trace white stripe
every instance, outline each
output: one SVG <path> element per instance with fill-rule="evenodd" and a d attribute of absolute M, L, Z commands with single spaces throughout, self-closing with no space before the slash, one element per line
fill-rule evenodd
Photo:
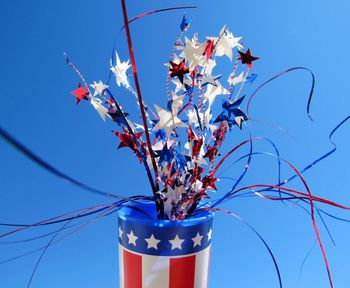
<path fill-rule="evenodd" d="M 195 275 L 194 288 L 207 288 L 208 282 L 209 266 L 210 250 L 211 244 L 210 246 L 203 250 L 197 253 L 196 256 Z"/>
<path fill-rule="evenodd" d="M 119 275 L 120 283 L 119 288 L 124 288 L 124 271 L 123 250 L 123 246 L 119 244 L 118 246 L 119 254 Z"/>
<path fill-rule="evenodd" d="M 169 268 L 170 262 L 169 257 L 160 256 L 144 255 L 142 257 L 142 288 L 151 288 L 160 287 L 165 288 L 169 286 Z"/>

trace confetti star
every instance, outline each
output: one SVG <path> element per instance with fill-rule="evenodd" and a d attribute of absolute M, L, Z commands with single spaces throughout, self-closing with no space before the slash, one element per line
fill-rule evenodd
<path fill-rule="evenodd" d="M 189 69 L 186 65 L 185 67 L 185 59 L 184 59 L 178 64 L 177 64 L 174 62 L 170 61 L 170 63 L 171 67 L 169 71 L 171 72 L 170 75 L 170 77 L 178 77 L 178 78 L 182 84 L 183 83 L 184 77 L 184 75 L 189 73 Z"/>
<path fill-rule="evenodd" d="M 105 121 L 107 113 L 108 113 L 108 109 L 106 108 L 102 105 L 102 101 L 99 99 L 94 97 L 92 98 L 91 99 L 91 103 L 94 108 L 98 113 L 103 120 L 104 121 Z"/>
<path fill-rule="evenodd" d="M 183 100 L 186 95 L 185 94 L 180 96 L 177 96 L 173 91 L 172 96 L 172 103 L 171 107 L 173 115 L 177 115 L 178 113 L 179 108 L 183 106 Z"/>
<path fill-rule="evenodd" d="M 169 240 L 169 242 L 170 242 L 172 246 L 171 250 L 180 249 L 181 251 L 182 247 L 182 243 L 186 240 L 179 238 L 178 233 L 173 240 Z"/>
<path fill-rule="evenodd" d="M 174 133 L 174 129 L 180 127 L 187 127 L 187 125 L 180 120 L 177 116 L 173 116 L 172 113 L 165 110 L 155 105 L 159 118 L 159 120 L 153 129 L 153 130 L 157 130 L 162 129 L 166 130 L 168 138 L 170 138 L 171 133 Z"/>
<path fill-rule="evenodd" d="M 135 235 L 131 229 L 131 231 L 128 235 L 127 233 L 128 240 L 128 244 L 132 244 L 132 245 L 136 246 L 136 240 L 139 238 L 136 236 Z"/>
<path fill-rule="evenodd" d="M 209 39 L 208 39 L 204 50 L 203 55 L 205 55 L 207 60 L 212 56 L 214 49 L 214 41 Z"/>
<path fill-rule="evenodd" d="M 211 228 L 207 234 L 208 240 L 209 242 L 212 238 L 212 230 Z"/>
<path fill-rule="evenodd" d="M 81 87 L 81 83 L 79 83 L 77 89 L 70 93 L 76 97 L 76 104 L 77 104 L 82 100 L 88 100 L 88 98 L 87 96 L 91 93 L 89 93 L 87 85 L 86 87 Z"/>
<path fill-rule="evenodd" d="M 124 232 L 123 231 L 119 225 L 118 230 L 118 234 L 120 239 L 122 239 L 122 236 Z"/>
<path fill-rule="evenodd" d="M 209 107 L 211 107 L 214 102 L 216 97 L 220 95 L 229 95 L 230 93 L 228 90 L 223 87 L 219 81 L 215 81 L 216 85 L 217 86 L 209 85 L 204 95 L 203 102 L 209 101 Z"/>
<path fill-rule="evenodd" d="M 102 81 L 99 81 L 98 84 L 95 80 L 94 83 L 89 85 L 95 90 L 94 93 L 93 97 L 98 96 L 96 95 L 100 95 L 102 96 L 104 91 L 108 88 L 109 88 L 109 86 L 104 84 Z"/>
<path fill-rule="evenodd" d="M 193 239 L 192 237 L 193 244 L 193 248 L 197 246 L 201 246 L 201 241 L 203 237 L 203 236 L 199 234 L 199 233 L 198 231 L 196 235 Z"/>
<path fill-rule="evenodd" d="M 220 34 L 220 37 L 207 37 L 207 39 L 214 41 L 215 47 L 215 55 L 220 57 L 221 56 L 226 55 L 232 62 L 232 49 L 235 47 L 239 48 L 237 49 L 242 49 L 243 47 L 239 42 L 241 39 L 241 37 L 234 37 L 232 33 L 228 31 L 225 26 L 221 29 L 219 36 Z"/>
<path fill-rule="evenodd" d="M 187 29 L 189 27 L 190 21 L 187 17 L 186 19 L 186 15 L 183 15 L 183 16 L 180 26 L 181 31 L 183 31 Z"/>
<path fill-rule="evenodd" d="M 161 240 L 155 238 L 153 234 L 151 234 L 150 238 L 145 238 L 145 240 L 147 243 L 147 249 L 155 248 L 153 249 L 158 250 L 158 244 Z"/>
<path fill-rule="evenodd" d="M 243 64 L 247 64 L 249 69 L 251 70 L 252 68 L 252 62 L 259 59 L 260 58 L 251 55 L 250 49 L 249 49 L 244 53 L 238 50 L 239 56 L 240 54 L 240 59 L 242 63 Z"/>
<path fill-rule="evenodd" d="M 188 62 L 190 71 L 193 71 L 195 67 L 199 65 L 202 66 L 206 63 L 206 58 L 203 54 L 204 51 L 206 46 L 206 43 L 204 43 L 197 45 L 192 41 L 185 37 L 185 46 L 181 54 L 180 53 L 180 57 L 182 57 Z"/>
<path fill-rule="evenodd" d="M 239 83 L 244 82 L 245 82 L 247 78 L 246 79 L 246 74 L 245 76 L 243 71 L 239 76 L 235 76 L 234 73 L 231 73 L 229 76 L 228 80 L 227 80 L 230 86 L 233 86 Z"/>
<path fill-rule="evenodd" d="M 119 87 L 122 85 L 127 88 L 131 87 L 130 86 L 126 73 L 126 71 L 132 66 L 129 64 L 129 60 L 125 62 L 121 62 L 117 52 L 115 53 L 116 57 L 116 63 L 115 67 L 112 63 L 112 59 L 110 60 L 111 70 L 115 75 L 116 79 L 116 82 Z"/>

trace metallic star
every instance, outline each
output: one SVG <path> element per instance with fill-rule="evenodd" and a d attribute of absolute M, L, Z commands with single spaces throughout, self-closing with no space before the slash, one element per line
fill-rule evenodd
<path fill-rule="evenodd" d="M 115 53 L 116 57 L 116 63 L 115 67 L 112 63 L 112 60 L 110 60 L 111 70 L 115 75 L 116 79 L 116 82 L 119 87 L 122 85 L 129 89 L 130 85 L 126 74 L 126 71 L 132 66 L 129 64 L 129 60 L 125 62 L 121 62 L 117 52 Z"/>
<path fill-rule="evenodd" d="M 97 95 L 102 95 L 103 93 L 109 86 L 104 84 L 102 81 L 99 81 L 98 84 L 95 80 L 94 83 L 89 85 L 95 90 L 94 93 L 93 97 L 95 97 Z"/>

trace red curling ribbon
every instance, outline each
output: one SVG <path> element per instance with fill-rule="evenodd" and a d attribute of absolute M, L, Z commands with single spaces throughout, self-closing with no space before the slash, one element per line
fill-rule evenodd
<path fill-rule="evenodd" d="M 131 36 L 129 27 L 128 20 L 126 5 L 125 0 L 121 0 L 123 15 L 124 22 L 128 47 L 132 68 L 136 91 L 140 109 L 143 125 L 145 130 L 145 134 L 147 146 L 155 175 L 155 191 L 153 191 L 154 196 L 156 200 L 156 204 L 158 213 L 160 218 L 162 218 L 164 214 L 164 211 L 162 203 L 159 198 L 159 194 L 157 194 L 159 189 L 158 178 L 159 178 L 157 165 L 155 161 L 154 155 L 154 151 L 153 151 L 149 133 L 148 128 L 144 105 L 143 104 L 143 100 L 139 83 L 136 64 L 133 49 Z"/>
<path fill-rule="evenodd" d="M 182 6 L 178 7 L 174 7 L 159 9 L 146 12 L 140 14 L 128 21 L 128 24 L 130 24 L 136 20 L 140 19 L 146 16 L 147 16 L 161 12 L 177 10 L 189 9 L 193 9 L 198 7 L 196 6 Z M 124 25 L 121 30 L 122 31 L 126 26 L 127 25 Z"/>

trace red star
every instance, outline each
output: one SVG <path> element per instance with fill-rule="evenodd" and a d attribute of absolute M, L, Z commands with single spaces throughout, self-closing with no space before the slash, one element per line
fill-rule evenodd
<path fill-rule="evenodd" d="M 218 178 L 214 178 L 212 175 L 208 175 L 203 178 L 203 186 L 201 186 L 205 189 L 209 187 L 213 188 L 214 190 L 218 190 L 217 189 L 214 182 L 215 182 L 219 179 Z"/>
<path fill-rule="evenodd" d="M 88 87 L 81 87 L 81 83 L 79 83 L 78 88 L 70 93 L 76 97 L 76 104 L 77 104 L 82 100 L 88 100 L 88 97 L 87 97 L 90 93 L 88 91 Z"/>
<path fill-rule="evenodd" d="M 188 139 L 189 142 L 195 139 L 196 137 L 191 127 L 187 129 Z"/>
<path fill-rule="evenodd" d="M 185 66 L 185 59 L 183 59 L 179 64 L 173 63 L 175 62 L 170 61 L 171 66 L 170 70 L 171 72 L 170 77 L 175 77 L 177 76 L 181 82 L 182 84 L 183 82 L 184 74 L 190 73 L 189 72 L 189 68 Z"/>
<path fill-rule="evenodd" d="M 207 151 L 205 155 L 202 157 L 206 158 L 208 157 L 210 162 L 211 162 L 215 159 L 213 158 L 219 154 L 217 149 L 214 145 L 214 147 L 212 147 L 208 145 L 207 146 Z"/>
<path fill-rule="evenodd" d="M 252 62 L 259 59 L 260 58 L 251 55 L 250 49 L 248 49 L 245 53 L 238 51 L 239 55 L 240 55 L 240 59 L 242 63 L 243 64 L 247 64 L 249 69 L 251 70 L 252 68 Z"/>
<path fill-rule="evenodd" d="M 118 149 L 122 148 L 123 147 L 128 147 L 132 149 L 141 162 L 142 160 L 141 154 L 140 153 L 138 149 L 138 147 L 132 134 L 127 131 L 123 131 L 126 133 L 124 134 L 120 133 L 116 131 L 113 131 L 113 132 L 120 140 L 121 141 L 118 147 Z M 139 139 L 143 133 L 144 132 L 140 132 L 135 134 L 136 139 Z"/>
<path fill-rule="evenodd" d="M 190 183 L 192 184 L 195 183 L 195 180 L 200 180 L 201 178 L 201 173 L 203 173 L 205 169 L 204 168 L 199 166 L 195 166 L 193 170 L 191 179 Z"/>
<path fill-rule="evenodd" d="M 192 157 L 197 157 L 203 144 L 203 139 L 201 138 L 199 139 L 197 139 L 193 140 L 192 155 Z"/>
<path fill-rule="evenodd" d="M 208 40 L 204 51 L 203 55 L 205 55 L 207 60 L 212 56 L 214 49 L 214 41 L 212 40 Z"/>

